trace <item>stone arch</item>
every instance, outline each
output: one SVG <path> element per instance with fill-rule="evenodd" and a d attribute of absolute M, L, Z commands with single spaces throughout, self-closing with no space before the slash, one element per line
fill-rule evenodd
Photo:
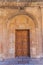
<path fill-rule="evenodd" d="M 36 37 L 37 35 L 36 35 L 36 28 L 38 28 L 38 24 L 36 18 L 32 15 L 30 13 L 29 14 L 25 12 L 17 12 L 16 14 L 14 14 L 12 16 L 8 18 L 8 20 L 7 20 L 7 29 L 8 29 L 8 34 L 9 36 L 8 36 L 9 38 L 8 39 L 10 39 L 10 41 L 9 42 L 12 44 L 12 48 L 15 45 L 11 43 L 15 43 L 15 40 L 14 39 L 15 39 L 15 35 L 14 34 L 15 34 L 15 31 L 14 31 L 15 29 L 19 29 L 19 27 L 16 28 L 14 28 L 14 24 L 16 24 L 15 20 L 16 21 L 16 18 L 18 18 L 18 16 L 22 16 L 22 15 L 25 17 L 26 16 L 26 19 L 28 19 L 29 17 L 28 24 L 29 24 L 28 26 L 30 25 L 30 23 L 32 23 L 32 26 L 29 27 L 32 27 L 32 29 L 30 29 L 31 32 L 30 32 L 30 36 L 31 36 L 31 42 L 30 42 L 30 45 L 31 45 L 30 50 L 31 50 L 31 57 L 36 57 L 37 54 L 37 52 L 36 52 L 37 42 L 36 42 L 37 41 L 37 37 Z M 14 41 L 11 41 L 11 39 L 13 37 L 13 39 Z M 21 28 L 24 29 L 25 25 L 24 25 L 24 27 Z M 12 55 L 13 56 L 14 54 L 9 55 L 10 56 Z M 29 21 L 32 21 L 29 23 Z M 34 52 L 34 49 L 35 49 L 35 52 Z M 33 26 L 35 27 L 33 28 Z M 20 21 L 20 19 L 19 20 Z M 27 29 L 27 27 L 26 28 Z M 9 45 L 10 46 L 10 44 Z M 17 19 L 18 20 L 18 19 Z M 14 22 L 15 22 L 15 23 Z M 20 22 L 19 22 L 20 23 Z M 21 25 L 21 24 L 20 24 Z M 15 25 L 16 26 L 16 25 Z M 35 54 L 34 53 L 35 53 Z"/>
<path fill-rule="evenodd" d="M 33 20 L 33 24 L 34 22 L 36 29 L 38 27 L 38 23 L 35 17 L 35 16 L 30 13 L 28 13 L 24 11 L 19 11 L 21 12 L 13 13 L 12 16 L 10 16 L 7 20 L 7 25 L 9 23 L 8 20 L 10 20 L 15 17 L 19 15 L 25 15 L 29 17 Z"/>

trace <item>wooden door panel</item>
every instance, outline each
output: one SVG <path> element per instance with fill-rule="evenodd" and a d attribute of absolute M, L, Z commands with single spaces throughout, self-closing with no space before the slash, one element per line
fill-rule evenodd
<path fill-rule="evenodd" d="M 21 51 L 22 53 L 22 49 L 21 38 L 21 31 L 16 31 L 16 45 L 15 50 L 16 48 L 16 54 L 15 55 L 17 56 L 21 56 L 22 55 Z"/>
<path fill-rule="evenodd" d="M 17 52 L 17 56 L 22 56 L 22 49 L 18 49 Z"/>
<path fill-rule="evenodd" d="M 16 30 L 16 45 L 15 46 L 16 46 L 16 56 L 28 56 L 30 54 L 30 47 L 29 46 L 30 46 L 30 41 L 28 40 L 29 39 L 28 32 L 30 32 L 28 30 Z M 29 47 L 29 48 L 28 47 Z"/>
<path fill-rule="evenodd" d="M 28 36 L 28 31 L 24 31 L 23 34 L 24 34 L 23 37 L 23 56 L 27 56 L 28 54 L 28 50 L 27 52 L 28 46 L 27 48 L 28 44 L 27 46 L 28 42 L 28 38 L 27 40 Z"/>

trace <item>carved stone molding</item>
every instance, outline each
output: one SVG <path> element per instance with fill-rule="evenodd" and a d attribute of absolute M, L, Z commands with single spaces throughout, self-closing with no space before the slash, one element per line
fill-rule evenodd
<path fill-rule="evenodd" d="M 7 19 L 7 23 L 13 18 L 19 15 L 25 15 L 29 17 L 33 20 L 34 23 L 36 28 L 38 27 L 38 24 L 36 19 L 35 16 L 30 13 L 28 13 L 23 10 L 19 10 L 19 11 L 14 14 L 14 13 Z"/>
<path fill-rule="evenodd" d="M 26 7 L 28 7 L 33 6 L 31 7 L 36 6 L 38 6 L 43 7 L 43 2 L 0 2 L 0 8 L 14 8 L 23 7 L 21 8 Z"/>

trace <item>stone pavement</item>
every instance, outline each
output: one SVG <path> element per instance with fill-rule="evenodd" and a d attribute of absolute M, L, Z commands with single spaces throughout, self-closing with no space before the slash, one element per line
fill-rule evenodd
<path fill-rule="evenodd" d="M 26 57 L 15 57 L 17 58 L 13 58 L 0 61 L 0 65 L 43 65 L 43 58 L 38 58 L 38 59 Z"/>

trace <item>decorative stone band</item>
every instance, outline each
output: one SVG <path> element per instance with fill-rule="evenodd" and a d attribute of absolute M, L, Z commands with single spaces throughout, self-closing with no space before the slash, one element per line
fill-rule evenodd
<path fill-rule="evenodd" d="M 4 1 L 0 1 L 0 8 L 6 8 L 4 7 L 13 8 L 23 7 L 30 6 L 40 6 L 41 7 L 42 6 L 43 8 L 43 2 L 25 2 L 27 1 L 23 2 L 17 2 L 19 1 L 15 2 L 9 2 L 5 1 L 4 3 Z"/>
<path fill-rule="evenodd" d="M 0 7 L 21 7 L 28 6 L 29 3 L 27 2 L 0 2 Z"/>

